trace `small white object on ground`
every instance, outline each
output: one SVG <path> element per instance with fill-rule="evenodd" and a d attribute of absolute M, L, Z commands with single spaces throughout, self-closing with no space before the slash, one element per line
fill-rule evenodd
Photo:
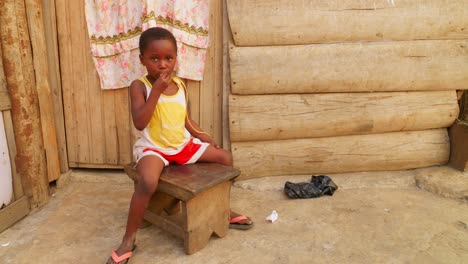
<path fill-rule="evenodd" d="M 8 246 L 10 243 L 11 242 L 8 242 L 3 244 L 0 246 L 4 247 Z"/>
<path fill-rule="evenodd" d="M 278 214 L 274 209 L 270 215 L 266 217 L 266 220 L 272 222 L 270 223 L 274 223 L 278 218 Z"/>

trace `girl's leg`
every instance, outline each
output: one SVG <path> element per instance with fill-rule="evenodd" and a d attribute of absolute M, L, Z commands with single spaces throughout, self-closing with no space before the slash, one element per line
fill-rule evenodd
<path fill-rule="evenodd" d="M 116 252 L 118 256 L 130 251 L 132 251 L 136 237 L 136 232 L 140 223 L 142 222 L 143 216 L 150 199 L 157 187 L 160 175 L 164 167 L 164 162 L 159 157 L 150 155 L 142 158 L 138 163 L 137 168 L 136 167 L 139 177 L 130 204 L 130 206 L 125 234 L 121 243 Z M 111 257 L 107 263 L 114 263 Z"/>
<path fill-rule="evenodd" d="M 211 145 L 209 145 L 198 161 L 201 162 L 209 162 L 218 163 L 227 166 L 232 166 L 233 164 L 233 160 L 231 152 L 225 150 L 220 148 L 216 148 Z M 247 218 L 238 222 L 240 224 L 242 224 L 249 225 L 253 223 L 251 219 Z M 230 215 L 231 219 L 235 218 L 236 217 L 241 215 L 231 210 Z"/>
<path fill-rule="evenodd" d="M 227 166 L 232 166 L 233 164 L 233 160 L 232 155 L 230 152 L 220 148 L 216 148 L 211 145 L 209 145 L 205 151 L 198 160 L 200 162 L 209 162 L 218 163 Z"/>

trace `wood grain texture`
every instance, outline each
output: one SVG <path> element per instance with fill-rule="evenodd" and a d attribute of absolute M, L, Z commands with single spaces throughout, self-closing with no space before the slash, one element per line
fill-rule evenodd
<path fill-rule="evenodd" d="M 450 145 L 448 134 L 446 129 L 431 130 L 350 136 L 286 140 L 246 142 L 232 142 L 232 148 L 235 167 L 240 169 L 242 173 L 236 180 L 241 180 L 266 176 L 287 175 L 321 174 L 366 171 L 401 170 L 447 164 L 449 159 Z"/>
<path fill-rule="evenodd" d="M 200 120 L 199 124 L 202 129 L 209 134 L 210 134 L 217 144 L 222 145 L 222 60 L 223 56 L 222 47 L 222 3 L 219 1 L 210 1 L 210 12 L 209 31 L 210 45 L 207 52 L 203 80 L 200 84 Z"/>
<path fill-rule="evenodd" d="M 25 3 L 21 1 L 6 0 L 0 2 L 0 39 L 2 46 L 2 57 L 7 85 L 10 96 L 12 109 L 11 110 L 17 153 L 15 159 L 16 171 L 21 177 L 25 194 L 30 198 L 31 208 L 35 208 L 40 207 L 46 204 L 49 198 L 49 189 L 47 171 L 47 167 L 45 155 L 41 124 L 41 116 L 39 110 L 39 101 L 36 86 L 36 81 L 34 70 L 33 58 L 29 34 Z"/>
<path fill-rule="evenodd" d="M 332 0 L 328 1 L 318 0 L 305 1 L 301 0 L 228 0 L 229 21 L 231 26 L 235 43 L 239 46 L 277 45 L 365 41 L 400 40 L 438 39 L 468 39 L 468 0 L 401 0 L 397 1 L 377 0 Z"/>
<path fill-rule="evenodd" d="M 454 122 L 458 115 L 458 107 L 456 91 L 430 91 L 426 92 L 394 92 L 360 93 L 310 94 L 276 95 L 257 95 L 245 96 L 231 95 L 229 104 L 231 141 L 254 141 L 337 136 L 346 135 L 372 134 L 401 131 L 420 130 L 448 127 Z"/>
<path fill-rule="evenodd" d="M 135 134 L 129 111 L 128 89 L 106 90 L 101 90 L 98 76 L 90 52 L 89 37 L 87 33 L 84 10 L 84 1 L 55 1 L 56 9 L 61 77 L 62 82 L 66 137 L 68 152 L 69 167 L 114 168 L 121 167 L 132 160 L 132 146 L 135 141 Z M 193 119 L 216 138 L 221 140 L 221 85 L 218 85 L 221 70 L 222 54 L 221 47 L 215 43 L 222 41 L 221 37 L 215 40 L 216 36 L 212 36 L 211 58 L 207 58 L 206 80 L 200 82 L 188 81 L 187 86 L 189 94 L 190 113 Z M 216 23 L 210 29 L 210 34 L 222 34 L 221 27 L 216 24 L 222 15 L 219 2 L 211 1 L 216 8 L 211 11 L 210 23 Z"/>
<path fill-rule="evenodd" d="M 445 90 L 468 89 L 468 40 L 448 40 L 446 41 L 407 41 L 372 43 L 329 44 L 318 45 L 262 47 L 230 47 L 230 60 L 232 93 L 237 94 L 313 93 L 318 92 L 354 92 L 389 91 Z"/>
<path fill-rule="evenodd" d="M 184 246 L 186 254 L 193 254 L 202 249 L 207 245 L 213 233 L 220 237 L 226 236 L 229 230 L 230 200 L 230 195 L 231 181 L 225 181 L 199 194 L 192 199 L 182 203 L 182 214 L 186 216 L 185 220 L 184 230 L 186 230 L 184 238 Z"/>
<path fill-rule="evenodd" d="M 21 219 L 29 213 L 29 203 L 27 197 L 23 196 L 23 197 L 12 203 L 8 206 L 5 208 L 0 210 L 0 233 Z"/>
<path fill-rule="evenodd" d="M 188 101 L 189 103 L 188 107 L 189 115 L 193 121 L 194 121 L 198 124 L 200 124 L 200 82 L 199 81 L 187 80 L 186 86 L 188 91 L 189 99 Z"/>
<path fill-rule="evenodd" d="M 69 163 L 69 167 L 114 168 L 118 168 L 131 161 L 132 133 L 133 124 L 130 119 L 128 89 L 101 90 L 98 76 L 90 52 L 89 39 L 86 29 L 83 1 L 56 1 L 58 34 L 60 53 L 60 67 L 62 75 L 63 99 Z"/>
<path fill-rule="evenodd" d="M 57 37 L 57 21 L 55 4 L 55 0 L 42 0 L 45 35 L 47 49 L 48 71 L 49 75 L 48 77 L 50 89 L 52 97 L 55 123 L 56 127 L 57 143 L 59 157 L 60 171 L 62 174 L 68 172 L 68 163 L 65 128 L 64 111 L 62 96 L 62 90 L 59 63 L 59 55 Z"/>
<path fill-rule="evenodd" d="M 228 19 L 227 6 L 226 0 L 222 0 L 223 2 L 223 80 L 222 103 L 222 136 L 223 140 L 222 145 L 224 149 L 230 150 L 231 148 L 230 144 L 229 107 L 229 97 L 231 93 L 230 79 L 229 56 L 228 57 L 229 49 L 229 43 L 233 43 L 231 32 Z"/>
<path fill-rule="evenodd" d="M 13 192 L 13 201 L 14 201 L 24 196 L 24 193 L 21 180 L 21 176 L 17 173 L 15 161 L 16 155 L 16 148 L 14 131 L 12 118 L 10 108 L 11 110 L 11 103 L 7 89 L 7 83 L 6 78 L 4 73 L 3 60 L 2 61 L 3 55 L 1 45 L 0 46 L 0 101 L 2 104 L 2 109 L 0 109 L 3 119 L 4 126 L 5 132 L 8 148 L 12 176 Z"/>
<path fill-rule="evenodd" d="M 7 139 L 9 153 L 10 157 L 11 165 L 11 169 L 13 177 L 12 181 L 13 185 L 13 191 L 15 200 L 16 200 L 24 196 L 24 192 L 23 187 L 21 176 L 18 172 L 16 167 L 15 160 L 17 152 L 16 147 L 15 138 L 12 119 L 11 111 L 2 111 L 5 128 L 5 131 Z"/>
<path fill-rule="evenodd" d="M 240 174 L 239 170 L 229 167 L 214 163 L 195 163 L 197 164 L 181 165 L 173 165 L 165 167 L 159 181 L 158 190 L 178 199 L 186 201 L 192 198 L 198 194 L 215 186 L 223 182 L 228 181 L 236 177 Z M 136 169 L 134 168 L 135 163 L 124 165 L 124 169 L 129 178 L 134 181 L 138 181 L 138 175 Z"/>
<path fill-rule="evenodd" d="M 56 127 L 51 89 L 49 83 L 49 73 L 47 52 L 47 48 L 45 36 L 44 21 L 42 13 L 42 5 L 41 1 L 35 0 L 25 0 L 25 4 L 32 48 L 34 71 L 35 76 L 37 93 L 39 101 L 41 124 L 47 163 L 48 179 L 51 182 L 58 179 L 60 175 L 60 167 Z"/>

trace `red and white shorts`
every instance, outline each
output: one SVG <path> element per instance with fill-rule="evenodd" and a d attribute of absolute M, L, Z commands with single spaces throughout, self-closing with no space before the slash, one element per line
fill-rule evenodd
<path fill-rule="evenodd" d="M 181 151 L 173 155 L 168 155 L 156 149 L 149 147 L 138 147 L 135 151 L 137 162 L 142 158 L 146 156 L 153 155 L 161 158 L 166 167 L 171 163 L 176 163 L 181 165 L 184 164 L 191 164 L 197 162 L 197 161 L 205 151 L 209 144 L 201 141 L 197 138 L 192 138 L 182 149 Z"/>

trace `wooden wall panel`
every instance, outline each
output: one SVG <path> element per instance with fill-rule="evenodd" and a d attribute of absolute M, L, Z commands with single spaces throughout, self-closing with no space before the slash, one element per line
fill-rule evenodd
<path fill-rule="evenodd" d="M 39 103 L 42 132 L 47 163 L 47 173 L 49 182 L 53 181 L 59 178 L 60 174 L 60 166 L 58 149 L 56 128 L 53 105 L 52 95 L 49 83 L 48 61 L 47 52 L 43 52 L 47 50 L 44 26 L 44 22 L 42 10 L 43 10 L 41 1 L 31 0 L 24 0 L 25 3 L 32 50 L 35 78 L 36 82 L 37 96 Z"/>
<path fill-rule="evenodd" d="M 419 130 L 448 127 L 454 122 L 458 115 L 459 110 L 456 91 L 437 91 L 433 92 L 395 92 L 373 93 L 353 93 L 276 95 L 230 96 L 230 129 L 232 141 L 250 141 L 339 136 L 344 135 L 371 134 L 401 131 Z"/>
<path fill-rule="evenodd" d="M 112 168 L 119 168 L 132 160 L 131 148 L 135 140 L 135 133 L 129 110 L 128 88 L 113 90 L 101 90 L 97 73 L 91 56 L 84 11 L 84 1 L 55 1 L 56 9 L 60 57 L 60 66 L 62 81 L 63 99 L 69 167 Z M 190 113 L 193 119 L 197 122 L 221 144 L 221 100 L 222 42 L 221 30 L 222 24 L 218 24 L 222 17 L 220 1 L 210 1 L 210 31 L 211 45 L 208 52 L 206 70 L 203 82 L 188 81 L 187 86 L 189 93 Z"/>
<path fill-rule="evenodd" d="M 60 52 L 60 61 L 62 76 L 63 100 L 65 111 L 65 122 L 67 134 L 67 142 L 69 163 L 70 167 L 117 167 L 131 161 L 130 142 L 130 134 L 128 104 L 128 89 L 104 91 L 100 89 L 99 78 L 94 66 L 91 55 L 84 13 L 84 1 L 72 1 L 68 2 L 56 1 L 58 25 L 58 32 Z"/>
<path fill-rule="evenodd" d="M 449 158 L 450 147 L 447 129 L 431 130 L 364 135 L 303 139 L 248 142 L 232 142 L 232 148 L 235 167 L 239 168 L 242 172 L 238 180 L 267 176 L 316 174 L 368 171 L 400 170 L 446 164 Z"/>
<path fill-rule="evenodd" d="M 346 92 L 391 91 L 445 90 L 468 89 L 468 40 L 451 40 L 449 41 L 408 41 L 373 43 L 361 43 L 285 46 L 267 47 L 230 47 L 230 60 L 232 93 L 237 94 L 313 93 L 318 92 Z"/>
<path fill-rule="evenodd" d="M 25 194 L 30 198 L 31 208 L 37 208 L 47 204 L 49 197 L 49 191 L 46 155 L 44 147 L 44 139 L 42 135 L 41 117 L 38 94 L 38 88 L 36 84 L 35 64 L 33 54 L 33 49 L 37 49 L 37 43 L 32 45 L 28 25 L 26 6 L 24 1 L 5 0 L 0 2 L 0 30 L 1 54 L 4 71 L 11 102 L 11 115 L 4 115 L 4 118 L 12 121 L 15 136 L 16 150 L 16 155 L 13 159 L 16 166 L 16 171 L 21 178 Z"/>
<path fill-rule="evenodd" d="M 68 163 L 66 142 L 65 125 L 62 95 L 61 79 L 60 75 L 58 43 L 57 40 L 57 21 L 55 5 L 55 0 L 42 0 L 44 22 L 45 36 L 47 48 L 48 70 L 49 75 L 48 77 L 50 89 L 52 97 L 55 123 L 56 127 L 57 143 L 59 158 L 60 172 L 65 173 L 68 169 Z"/>
<path fill-rule="evenodd" d="M 232 29 L 235 44 L 239 46 L 276 45 L 363 41 L 400 40 L 435 39 L 468 39 L 468 0 L 462 0 L 365 0 L 310 0 L 306 1 L 300 0 L 228 0 L 229 19 Z"/>
<path fill-rule="evenodd" d="M 200 85 L 200 127 L 209 134 L 211 135 L 217 144 L 222 145 L 222 77 L 223 79 L 222 72 L 223 68 L 222 64 L 223 58 L 223 35 L 222 31 L 223 27 L 222 8 L 222 2 L 219 0 L 210 0 L 210 20 L 209 28 L 210 46 L 207 53 L 205 70 L 203 80 Z"/>

